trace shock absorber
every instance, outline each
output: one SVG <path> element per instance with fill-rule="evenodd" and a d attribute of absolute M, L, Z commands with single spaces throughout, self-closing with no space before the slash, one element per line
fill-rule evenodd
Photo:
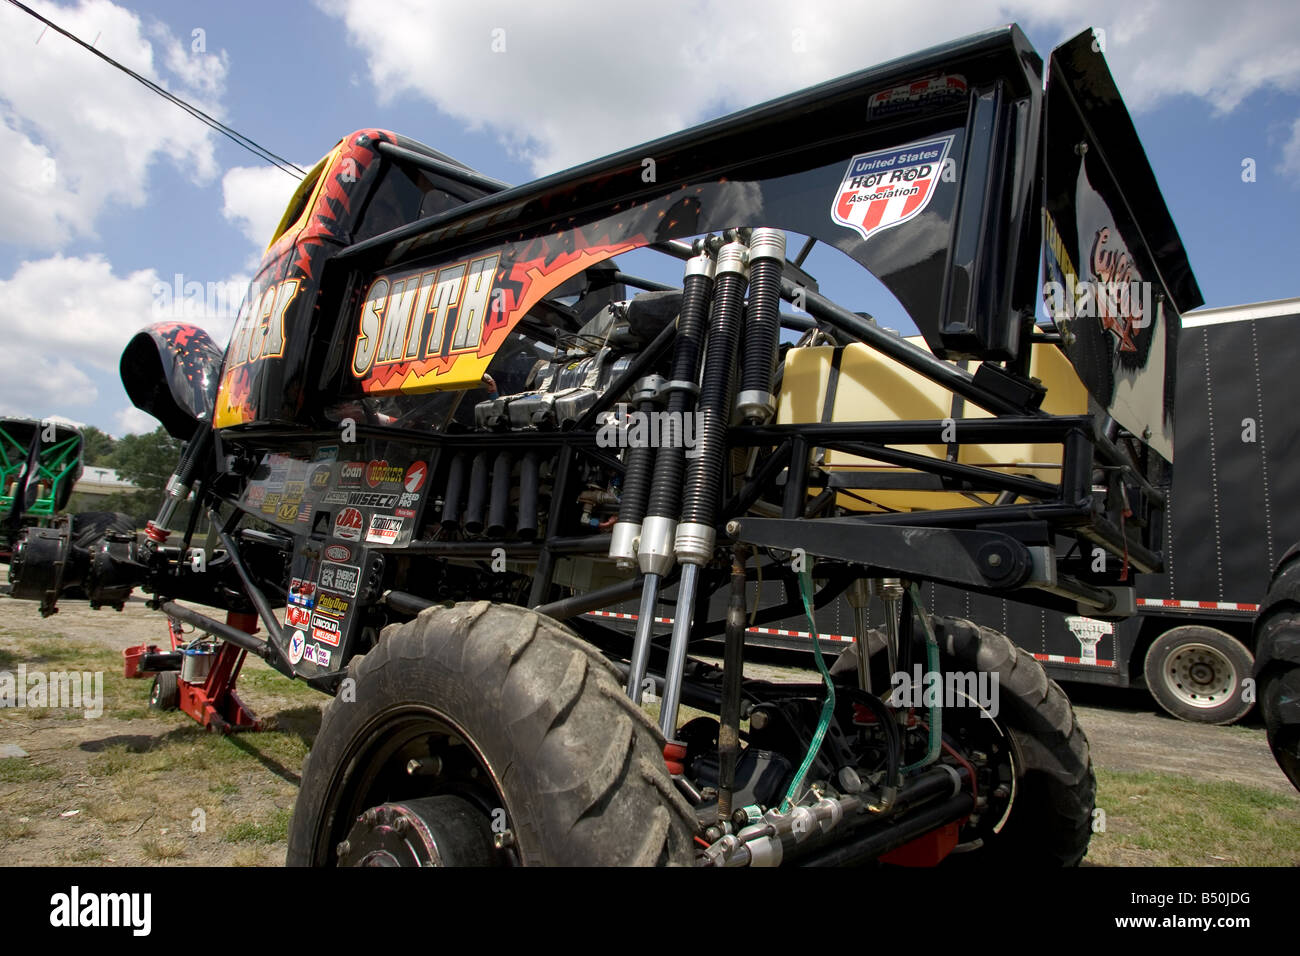
<path fill-rule="evenodd" d="M 205 462 L 212 443 L 213 429 L 209 423 L 204 422 L 199 424 L 184 450 L 181 458 L 165 487 L 165 498 L 155 519 L 146 523 L 145 535 L 151 546 L 164 543 L 168 539 L 170 522 L 178 506 L 189 496 L 200 469 Z"/>
<path fill-rule="evenodd" d="M 617 519 L 612 530 L 609 554 L 619 568 L 628 569 L 636 566 L 636 547 L 647 505 L 655 449 L 649 441 L 639 441 L 627 451 L 627 461 Z M 663 380 L 661 376 L 651 375 L 638 380 L 633 390 L 633 403 L 635 412 L 644 422 L 648 421 L 662 392 Z M 642 426 L 637 433 L 644 435 L 649 430 Z"/>
<path fill-rule="evenodd" d="M 759 228 L 753 231 L 749 245 L 750 280 L 747 321 L 744 329 L 742 374 L 735 405 L 742 419 L 751 424 L 764 424 L 775 414 L 775 399 L 773 391 L 780 323 L 779 311 L 781 287 L 785 258 L 785 233 L 779 229 Z"/>
<path fill-rule="evenodd" d="M 681 506 L 682 481 L 685 467 L 685 450 L 681 442 L 667 442 L 656 454 L 648 504 L 636 546 L 638 564 L 645 577 L 631 660 L 627 689 L 632 699 L 639 703 L 648 662 L 651 635 L 662 577 L 671 571 L 675 560 L 674 537 Z M 684 439 L 686 417 L 693 411 L 698 391 L 699 363 L 713 290 L 715 265 L 711 238 L 697 242 L 696 255 L 687 262 L 683 282 L 683 295 L 678 319 L 671 379 L 664 387 L 668 394 L 665 420 L 681 428 L 679 437 Z"/>
<path fill-rule="evenodd" d="M 726 455 L 726 435 L 734 396 L 736 360 L 748 273 L 748 247 L 737 235 L 720 249 L 717 259 L 715 289 L 707 336 L 707 345 L 697 410 L 696 445 L 688 462 L 680 522 L 675 533 L 676 558 L 682 566 L 660 717 L 660 729 L 669 740 L 674 739 L 689 632 L 691 628 L 700 567 L 711 561 L 717 534 L 714 529 Z"/>

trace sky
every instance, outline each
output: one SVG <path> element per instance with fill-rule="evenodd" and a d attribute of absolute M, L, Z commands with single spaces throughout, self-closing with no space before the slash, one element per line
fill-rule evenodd
<path fill-rule="evenodd" d="M 1013 21 L 1020 23 L 1041 55 L 1088 26 L 1096 29 L 1210 307 L 1299 296 L 1296 229 L 1300 219 L 1300 5 L 1293 1 L 1222 4 L 1208 0 L 985 0 L 917 5 L 906 17 L 882 17 L 878 3 L 754 0 L 742 8 L 725 1 L 631 3 L 363 0 L 194 3 L 28 2 L 39 13 L 274 152 L 306 169 L 352 129 L 380 126 L 423 141 L 498 179 L 516 184 L 928 46 Z M 6 2 L 0 0 L 0 147 L 8 172 L 0 178 L 0 414 L 63 418 L 118 434 L 151 431 L 157 423 L 130 406 L 116 374 L 121 350 L 134 332 L 153 321 L 182 318 L 204 326 L 224 345 L 244 287 L 297 182 Z M 827 283 L 822 291 L 907 332 L 913 328 L 882 287 Z M 838 251 L 824 250 L 808 261 L 810 272 L 839 276 Z M 168 301 L 176 282 L 202 284 L 203 303 Z"/>

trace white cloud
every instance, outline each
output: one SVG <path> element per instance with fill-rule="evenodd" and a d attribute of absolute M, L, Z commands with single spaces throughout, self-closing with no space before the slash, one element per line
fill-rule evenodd
<path fill-rule="evenodd" d="M 40 417 L 125 400 L 117 376 L 120 355 L 130 337 L 141 328 L 156 321 L 178 319 L 205 327 L 221 345 L 228 335 L 247 278 L 232 277 L 221 284 L 200 284 L 201 294 L 186 298 L 174 312 L 171 292 L 174 281 L 162 281 L 152 268 L 118 276 L 103 256 L 69 257 L 59 255 L 22 263 L 10 279 L 0 280 L 0 327 L 5 333 L 5 347 L 0 350 L 0 412 Z M 232 305 L 213 298 L 211 289 L 237 296 Z"/>
<path fill-rule="evenodd" d="M 31 248 L 58 248 L 74 237 L 93 235 L 96 216 L 109 204 L 140 206 L 146 201 L 149 168 L 161 157 L 170 160 L 197 182 L 209 181 L 217 172 L 211 129 L 64 37 L 44 27 L 9 4 L 0 4 L 0 144 L 10 174 L 0 179 L 0 240 Z M 172 89 L 215 117 L 227 69 L 226 53 L 196 54 L 158 23 L 144 24 L 136 14 L 105 0 L 82 0 L 75 8 L 34 2 L 37 11 L 159 85 Z"/>
<path fill-rule="evenodd" d="M 222 214 L 228 221 L 237 226 L 260 253 L 265 248 L 284 213 L 298 181 L 276 167 L 264 165 L 251 167 L 233 167 L 227 170 L 222 179 L 223 206 Z M 310 164 L 298 164 L 305 169 L 311 168 Z"/>
<path fill-rule="evenodd" d="M 1256 89 L 1300 90 L 1300 4 L 1248 4 L 1228 15 L 1212 0 L 1095 0 L 1082 15 L 1076 0 L 978 0 L 874 24 L 870 12 L 827 0 L 755 0 L 741 9 L 724 0 L 666 0 L 636 12 L 620 4 L 594 5 L 577 0 L 521 5 L 495 0 L 451 5 L 411 0 L 317 0 L 321 7 L 344 22 L 350 39 L 366 56 L 372 83 L 382 102 L 415 93 L 473 128 L 488 128 L 541 174 L 687 127 L 695 122 L 1011 20 L 1063 40 L 1092 24 L 1105 30 L 1108 61 L 1130 106 L 1138 110 L 1178 93 L 1201 97 L 1225 111 Z"/>
<path fill-rule="evenodd" d="M 1282 147 L 1282 161 L 1280 167 L 1280 171 L 1296 180 L 1300 180 L 1300 117 L 1292 123 L 1289 137 Z"/>
<path fill-rule="evenodd" d="M 151 416 L 133 406 L 126 406 L 114 415 L 113 419 L 115 427 L 113 434 L 119 437 L 128 434 L 146 434 L 151 433 L 159 427 L 159 422 Z"/>

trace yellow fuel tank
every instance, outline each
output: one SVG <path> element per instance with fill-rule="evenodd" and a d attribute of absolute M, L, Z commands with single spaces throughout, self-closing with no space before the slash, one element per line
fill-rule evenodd
<path fill-rule="evenodd" d="M 779 424 L 834 422 L 881 422 L 993 417 L 989 413 L 969 403 L 954 417 L 952 393 L 894 360 L 858 342 L 842 348 L 832 408 L 826 409 L 835 347 L 790 348 L 786 355 L 776 418 Z M 839 506 L 860 511 L 911 511 L 969 507 L 979 503 L 993 503 L 995 494 L 968 495 L 958 492 L 920 490 L 903 487 L 923 472 L 832 450 L 814 449 L 827 473 L 862 477 L 864 484 L 886 486 L 850 489 L 836 496 Z M 1062 449 L 1056 444 L 999 443 L 961 445 L 957 461 L 1006 473 L 1034 477 L 1053 483 L 1058 480 Z M 1088 414 L 1088 393 L 1067 359 L 1053 344 L 1034 344 L 1029 372 L 1048 389 L 1041 408 L 1054 416 Z M 948 450 L 939 431 L 933 444 L 891 447 L 944 460 Z M 920 336 L 907 340 L 926 348 Z"/>

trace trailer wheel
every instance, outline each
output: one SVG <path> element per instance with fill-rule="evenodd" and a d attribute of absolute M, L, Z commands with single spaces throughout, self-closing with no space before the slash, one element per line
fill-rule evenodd
<path fill-rule="evenodd" d="M 1092 831 L 1096 784 L 1088 742 L 1065 693 L 1032 656 L 998 632 L 963 619 L 934 616 L 930 619 L 940 646 L 942 666 L 997 675 L 997 715 L 991 720 L 969 706 L 944 709 L 944 733 L 988 755 L 989 772 L 982 781 L 982 793 L 989 805 L 962 830 L 963 851 L 952 858 L 954 865 L 1002 865 L 1034 868 L 1076 866 L 1086 854 Z"/>
<path fill-rule="evenodd" d="M 150 709 L 162 711 L 172 711 L 179 708 L 179 696 L 178 675 L 177 671 L 161 671 L 155 676 L 151 689 L 149 700 Z"/>
<path fill-rule="evenodd" d="M 1251 652 L 1239 641 L 1223 631 L 1200 625 L 1186 625 L 1169 629 L 1154 641 L 1145 656 L 1144 675 L 1147 686 L 1156 701 L 1170 714 L 1182 720 L 1221 725 L 1234 723 L 1244 717 L 1254 704 L 1248 695 L 1243 694 L 1243 681 L 1250 676 L 1254 662 Z"/>
<path fill-rule="evenodd" d="M 1260 707 L 1271 749 L 1279 766 L 1296 788 L 1300 791 L 1300 548 L 1293 548 L 1274 574 L 1255 625 L 1256 677 Z"/>
<path fill-rule="evenodd" d="M 644 865 L 693 863 L 694 815 L 671 781 L 662 754 L 664 738 L 622 691 L 617 672 L 599 653 L 557 622 L 519 607 L 479 602 L 428 609 L 413 621 L 386 629 L 375 649 L 353 661 L 306 760 L 289 834 L 288 865 Z"/>

